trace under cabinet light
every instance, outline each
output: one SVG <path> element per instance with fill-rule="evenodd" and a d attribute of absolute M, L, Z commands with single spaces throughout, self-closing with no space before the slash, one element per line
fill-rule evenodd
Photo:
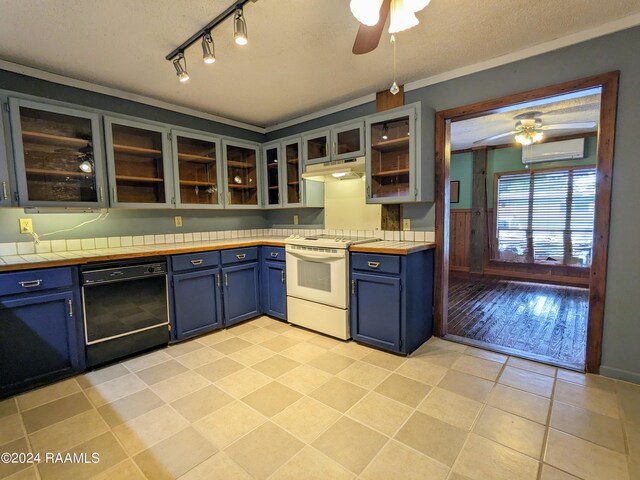
<path fill-rule="evenodd" d="M 209 31 L 203 35 L 202 40 L 203 59 L 204 63 L 208 64 L 212 64 L 216 61 L 215 56 L 215 48 L 213 40 Z"/>
<path fill-rule="evenodd" d="M 246 22 L 243 15 L 243 8 L 238 8 L 235 13 L 234 22 L 234 37 L 236 44 L 241 45 L 245 45 L 248 43 L 248 39 Z"/>

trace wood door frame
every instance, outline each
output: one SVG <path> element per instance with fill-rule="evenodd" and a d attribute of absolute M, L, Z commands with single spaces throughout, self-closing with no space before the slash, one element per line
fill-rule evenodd
<path fill-rule="evenodd" d="M 609 229 L 617 99 L 620 71 L 614 71 L 598 75 L 539 88 L 494 99 L 441 111 L 436 113 L 436 255 L 435 288 L 435 335 L 442 336 L 447 334 L 449 261 L 450 171 L 451 150 L 450 145 L 450 130 L 451 122 L 488 115 L 510 105 L 597 87 L 601 88 L 600 116 L 597 145 L 597 173 L 593 252 L 589 286 L 589 305 L 586 356 L 586 372 L 598 373 L 601 361 Z"/>

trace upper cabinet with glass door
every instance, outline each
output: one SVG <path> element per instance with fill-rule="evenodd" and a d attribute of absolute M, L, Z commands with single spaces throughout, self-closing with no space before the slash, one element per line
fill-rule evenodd
<path fill-rule="evenodd" d="M 52 105 L 44 104 L 16 98 L 9 98 L 10 114 L 15 160 L 18 200 L 20 206 L 84 207 L 99 208 L 108 205 L 104 190 L 104 170 L 98 114 Z M 4 199 L 4 189 L 1 193 Z"/>
<path fill-rule="evenodd" d="M 222 171 L 221 163 L 220 141 L 214 137 L 198 134 L 172 130 L 172 145 L 173 151 L 176 204 L 178 208 L 223 208 L 221 185 Z"/>
<path fill-rule="evenodd" d="M 260 190 L 258 182 L 259 176 L 259 166 L 258 162 L 259 152 L 259 145 L 247 143 L 239 141 L 223 140 L 226 198 L 226 208 L 256 208 L 260 206 Z"/>
<path fill-rule="evenodd" d="M 306 134 L 302 138 L 304 157 L 304 163 L 305 165 L 325 162 L 330 160 L 331 153 L 330 142 L 331 131 L 327 129 L 313 132 Z"/>
<path fill-rule="evenodd" d="M 11 185 L 9 179 L 9 171 L 7 145 L 5 142 L 5 132 L 2 112 L 0 112 L 0 207 L 11 206 Z"/>
<path fill-rule="evenodd" d="M 261 161 L 263 162 L 264 186 L 264 206 L 267 208 L 276 208 L 282 206 L 281 187 L 281 169 L 282 162 L 280 157 L 281 153 L 280 142 L 274 142 L 263 146 L 263 153 Z"/>
<path fill-rule="evenodd" d="M 361 121 L 356 123 L 344 124 L 336 125 L 331 128 L 331 160 L 337 160 L 350 159 L 365 155 L 364 122 Z"/>
<path fill-rule="evenodd" d="M 400 203 L 426 201 L 433 201 L 434 175 L 433 110 L 424 108 L 424 114 L 420 103 L 389 110 L 366 118 L 367 143 L 366 150 L 367 203 Z"/>
<path fill-rule="evenodd" d="M 134 121 L 105 117 L 105 136 L 112 205 L 122 207 L 149 208 L 169 208 L 173 207 L 171 154 L 168 141 L 168 130 L 163 127 Z"/>
<path fill-rule="evenodd" d="M 306 202 L 303 201 L 303 190 L 304 186 L 301 176 L 302 172 L 301 165 L 301 140 L 297 137 L 296 139 L 286 140 L 282 142 L 282 146 L 284 162 L 282 167 L 284 175 L 283 184 L 284 195 L 283 204 L 285 207 L 296 206 L 303 206 Z"/>

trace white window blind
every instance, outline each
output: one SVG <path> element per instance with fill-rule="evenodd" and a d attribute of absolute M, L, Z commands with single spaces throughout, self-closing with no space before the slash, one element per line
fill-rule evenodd
<path fill-rule="evenodd" d="M 596 168 L 576 168 L 564 170 L 536 171 L 514 174 L 505 174 L 498 177 L 496 213 L 498 259 L 521 262 L 555 263 L 588 266 L 590 263 L 595 205 Z"/>

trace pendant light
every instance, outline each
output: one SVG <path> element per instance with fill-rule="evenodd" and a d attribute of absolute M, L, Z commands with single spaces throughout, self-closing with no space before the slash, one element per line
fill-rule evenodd
<path fill-rule="evenodd" d="M 202 38 L 203 61 L 207 64 L 212 64 L 216 61 L 215 56 L 215 48 L 213 40 L 211 36 L 210 32 L 206 32 Z"/>
<path fill-rule="evenodd" d="M 383 0 L 351 0 L 350 5 L 350 9 L 355 18 L 361 23 L 368 26 L 373 26 L 377 24 L 379 20 L 379 14 Z"/>
<path fill-rule="evenodd" d="M 242 8 L 238 8 L 235 13 L 234 22 L 234 37 L 236 44 L 241 45 L 245 45 L 248 43 L 248 39 L 246 22 L 244 18 Z"/>

